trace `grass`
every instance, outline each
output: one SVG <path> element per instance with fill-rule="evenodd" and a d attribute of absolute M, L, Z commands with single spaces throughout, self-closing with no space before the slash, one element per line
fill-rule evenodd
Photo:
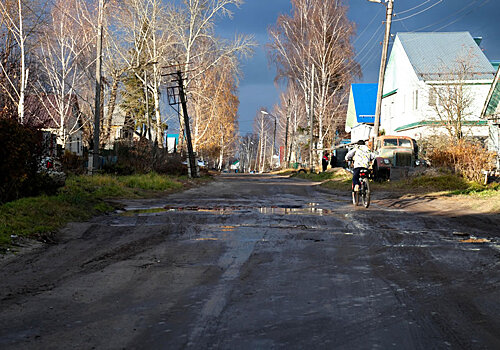
<path fill-rule="evenodd" d="M 120 198 L 143 198 L 181 189 L 186 186 L 186 178 L 176 178 L 159 175 L 154 173 L 144 175 L 118 176 L 105 175 L 85 176 L 74 176 L 68 178 L 64 187 L 59 190 L 56 196 L 43 196 L 20 199 L 0 206 L 0 251 L 10 246 L 15 238 L 22 237 L 50 240 L 53 233 L 70 222 L 87 220 L 96 215 L 108 212 L 114 209 L 106 200 Z"/>
<path fill-rule="evenodd" d="M 483 185 L 476 182 L 469 181 L 458 175 L 447 173 L 439 173 L 435 175 L 421 175 L 398 181 L 376 182 L 371 182 L 371 188 L 375 191 L 390 191 L 405 194 L 420 194 L 440 192 L 444 195 L 452 196 L 457 195 L 468 195 L 477 198 L 488 198 L 500 196 L 500 184 L 495 184 Z M 332 172 L 326 172 L 317 174 L 303 173 L 295 174 L 292 176 L 312 181 L 322 182 L 321 186 L 332 189 L 350 191 L 352 178 L 351 173 L 343 170 L 339 170 Z"/>

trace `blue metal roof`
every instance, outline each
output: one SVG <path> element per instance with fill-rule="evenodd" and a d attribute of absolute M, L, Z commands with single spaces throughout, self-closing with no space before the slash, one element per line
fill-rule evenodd
<path fill-rule="evenodd" d="M 373 83 L 371 84 L 353 84 L 351 85 L 355 106 L 357 122 L 360 123 L 374 123 L 376 107 L 378 84 Z"/>
<path fill-rule="evenodd" d="M 446 74 L 453 73 L 459 70 L 458 59 L 472 60 L 468 63 L 473 66 L 472 79 L 493 79 L 494 73 L 493 67 L 469 32 L 407 32 L 405 33 L 398 33 L 397 35 L 411 63 L 420 79 L 429 80 L 444 80 L 449 79 Z"/>

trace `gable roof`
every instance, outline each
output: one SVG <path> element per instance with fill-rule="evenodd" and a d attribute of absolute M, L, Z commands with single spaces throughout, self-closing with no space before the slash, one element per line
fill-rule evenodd
<path fill-rule="evenodd" d="M 406 54 L 417 75 L 420 80 L 449 80 L 446 75 L 457 71 L 459 64 L 456 59 L 470 57 L 474 66 L 474 71 L 471 80 L 491 80 L 495 72 L 493 67 L 469 32 L 404 32 L 397 34 L 397 38 L 401 43 Z"/>

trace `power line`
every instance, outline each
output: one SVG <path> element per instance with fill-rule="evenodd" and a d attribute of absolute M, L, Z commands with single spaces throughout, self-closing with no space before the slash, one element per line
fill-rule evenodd
<path fill-rule="evenodd" d="M 444 0 L 439 0 L 439 1 L 424 9 L 420 11 L 405 17 L 393 20 L 393 22 L 397 22 L 401 21 L 414 17 L 427 11 L 436 6 Z"/>
<path fill-rule="evenodd" d="M 474 1 L 463 7 L 459 10 L 448 16 L 438 21 L 428 25 L 416 29 L 413 31 L 420 31 L 434 26 L 438 24 L 442 23 L 460 13 L 475 5 L 479 0 L 474 0 Z M 454 20 L 448 24 L 444 26 L 439 28 L 438 30 L 443 28 L 449 25 L 454 23 L 470 13 L 471 12 L 468 12 L 463 15 L 457 19 Z M 488 1 L 490 0 L 485 0 Z"/>
<path fill-rule="evenodd" d="M 359 34 L 355 40 L 354 39 L 353 45 L 357 42 L 370 26 L 375 20 L 377 18 L 378 18 L 380 11 L 381 13 L 382 8 L 381 6 L 375 15 L 367 26 L 365 26 L 364 30 Z"/>
<path fill-rule="evenodd" d="M 427 0 L 422 3 L 414 7 L 397 13 L 398 15 L 403 14 L 411 11 L 420 7 L 421 7 L 427 3 L 428 3 L 433 0 Z"/>

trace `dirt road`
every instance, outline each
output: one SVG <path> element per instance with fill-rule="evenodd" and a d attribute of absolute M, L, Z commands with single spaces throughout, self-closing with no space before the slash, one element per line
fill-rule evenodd
<path fill-rule="evenodd" d="M 209 185 L 160 199 L 128 202 L 123 211 L 84 223 L 72 224 L 60 233 L 58 243 L 37 248 L 16 257 L 3 257 L 0 262 L 0 349 L 495 349 L 500 349 L 500 259 L 498 217 L 466 217 L 409 212 L 375 203 L 368 209 L 351 207 L 347 193 L 326 192 L 309 182 L 274 176 L 233 176 L 224 176 Z"/>

